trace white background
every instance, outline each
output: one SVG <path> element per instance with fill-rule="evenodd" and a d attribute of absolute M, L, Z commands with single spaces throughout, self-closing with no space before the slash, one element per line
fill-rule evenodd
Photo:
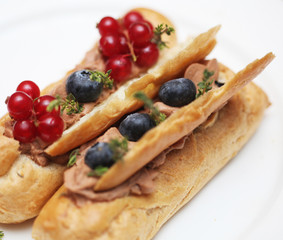
<path fill-rule="evenodd" d="M 42 88 L 50 83 L 59 79 L 80 60 L 98 37 L 95 25 L 103 16 L 110 15 L 117 18 L 132 7 L 143 6 L 158 10 L 168 16 L 174 23 L 180 39 L 202 32 L 217 24 L 221 24 L 222 28 L 217 37 L 218 44 L 211 55 L 235 71 L 239 70 L 251 61 L 272 50 L 277 57 L 256 81 L 269 95 L 272 106 L 267 110 L 262 124 L 256 134 L 238 155 L 188 204 L 166 224 L 155 238 L 155 240 L 220 239 L 283 239 L 283 139 L 283 116 L 282 103 L 283 75 L 281 70 L 283 66 L 283 0 L 227 1 L 216 0 L 156 1 L 151 0 L 139 1 L 67 1 L 59 0 L 39 1 L 33 0 L 19 1 L 13 0 L 6 1 L 0 0 L 0 115 L 6 114 L 5 98 L 13 93 L 20 82 L 27 79 L 33 80 Z M 4 240 L 31 240 L 31 221 L 17 225 L 0 225 L 5 234 Z"/>

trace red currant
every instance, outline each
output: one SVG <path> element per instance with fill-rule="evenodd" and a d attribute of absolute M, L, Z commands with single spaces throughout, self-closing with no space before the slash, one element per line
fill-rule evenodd
<path fill-rule="evenodd" d="M 64 122 L 60 116 L 56 115 L 48 114 L 44 114 L 46 115 L 42 115 L 38 120 L 38 125 L 37 129 L 38 131 L 38 135 L 44 142 L 51 143 L 57 140 L 62 135 L 64 128 Z"/>
<path fill-rule="evenodd" d="M 60 115 L 60 106 L 58 109 L 54 109 L 50 112 L 48 112 L 46 108 L 50 103 L 51 102 L 56 99 L 56 98 L 50 95 L 45 95 L 41 96 L 34 101 L 34 110 L 37 118 L 38 118 L 43 115 L 47 113 L 49 113 L 53 115 Z"/>
<path fill-rule="evenodd" d="M 123 23 L 126 28 L 129 28 L 131 24 L 135 22 L 139 22 L 143 20 L 143 16 L 138 12 L 136 11 L 132 11 L 128 13 L 124 16 L 123 21 Z"/>
<path fill-rule="evenodd" d="M 119 54 L 121 50 L 119 36 L 118 34 L 112 34 L 110 35 L 106 35 L 101 37 L 99 42 L 101 51 L 103 55 L 108 57 Z"/>
<path fill-rule="evenodd" d="M 126 37 L 125 35 L 121 33 L 120 35 L 119 33 L 120 52 L 121 54 L 125 54 L 130 52 L 129 47 L 127 42 L 128 42 Z"/>
<path fill-rule="evenodd" d="M 148 21 L 147 20 L 143 20 L 144 24 L 145 22 L 153 33 L 154 30 L 153 25 Z"/>
<path fill-rule="evenodd" d="M 108 60 L 106 63 L 106 71 L 110 70 L 111 68 L 111 76 L 115 81 L 120 82 L 127 79 L 131 73 L 131 62 L 129 58 L 121 55 L 117 55 L 108 59 Z"/>
<path fill-rule="evenodd" d="M 153 33 L 147 23 L 143 22 L 138 22 L 131 24 L 131 26 L 129 28 L 129 36 L 130 40 L 134 43 L 134 46 L 140 47 L 146 45 L 151 39 L 153 35 Z"/>
<path fill-rule="evenodd" d="M 119 31 L 120 25 L 119 27 L 119 22 L 115 19 L 111 17 L 107 16 L 107 17 L 102 18 L 100 22 L 97 24 L 98 30 L 99 28 L 99 33 L 103 36 L 107 34 L 109 34 L 118 33 Z"/>
<path fill-rule="evenodd" d="M 25 143 L 32 142 L 36 137 L 37 130 L 32 120 L 20 120 L 15 123 L 13 129 L 13 135 L 15 139 L 21 142 Z"/>
<path fill-rule="evenodd" d="M 33 105 L 33 101 L 30 96 L 23 92 L 18 91 L 11 95 L 8 101 L 7 105 L 8 111 L 11 117 L 12 117 L 16 120 L 22 120 L 27 119 L 32 115 Z"/>
<path fill-rule="evenodd" d="M 16 91 L 20 91 L 24 92 L 29 95 L 32 99 L 38 98 L 40 95 L 40 90 L 38 86 L 32 81 L 28 80 L 21 82 L 18 86 L 16 90 Z"/>
<path fill-rule="evenodd" d="M 135 50 L 137 57 L 137 59 L 136 64 L 141 67 L 150 67 L 154 65 L 157 61 L 159 56 L 159 52 L 158 48 L 156 44 L 149 42 L 146 46 L 142 48 L 136 49 Z"/>

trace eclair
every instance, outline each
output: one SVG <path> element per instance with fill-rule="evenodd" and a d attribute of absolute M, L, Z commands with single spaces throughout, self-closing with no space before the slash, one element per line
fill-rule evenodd
<path fill-rule="evenodd" d="M 119 122 L 113 125 L 102 135 L 81 146 L 73 166 L 65 172 L 65 183 L 49 201 L 38 216 L 33 227 L 33 238 L 37 240 L 59 239 L 142 239 L 147 240 L 152 239 L 164 223 L 196 194 L 221 169 L 236 155 L 257 129 L 260 123 L 265 110 L 270 104 L 267 95 L 257 86 L 251 82 L 275 58 L 271 52 L 262 57 L 249 64 L 242 70 L 235 74 L 227 67 L 219 63 L 215 59 L 198 61 L 194 63 L 189 63 L 182 73 L 160 85 L 155 96 L 151 99 L 142 92 L 137 92 L 132 96 L 144 103 L 146 109 L 140 109 L 123 117 Z"/>

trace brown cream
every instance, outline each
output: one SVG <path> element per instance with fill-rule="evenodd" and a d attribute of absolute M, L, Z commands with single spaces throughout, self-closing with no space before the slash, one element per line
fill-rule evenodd
<path fill-rule="evenodd" d="M 64 164 L 68 161 L 68 157 L 67 154 L 55 157 L 51 157 L 46 155 L 43 149 L 49 144 L 47 144 L 38 138 L 37 138 L 31 143 L 24 143 L 20 142 L 20 146 L 19 149 L 22 154 L 26 154 L 27 155 L 35 162 L 39 165 L 41 166 L 45 166 L 47 165 L 49 160 L 51 160 L 56 163 L 63 164 Z M 14 121 L 12 120 L 10 121 L 6 121 L 5 124 L 4 136 L 11 138 L 13 138 L 13 129 Z"/>
<path fill-rule="evenodd" d="M 10 138 L 13 138 L 13 129 L 14 121 L 10 120 L 12 121 L 6 121 L 4 127 L 5 127 L 3 135 Z"/>
<path fill-rule="evenodd" d="M 172 107 L 167 105 L 162 102 L 158 101 L 157 100 L 154 104 L 155 107 L 162 113 L 166 115 L 166 117 L 168 117 L 173 114 L 173 113 L 179 109 L 178 107 Z"/>
<path fill-rule="evenodd" d="M 150 163 L 150 164 L 139 171 L 124 183 L 110 190 L 102 192 L 94 192 L 93 189 L 99 177 L 88 177 L 88 173 L 92 170 L 84 163 L 84 158 L 87 150 L 97 142 L 108 142 L 114 138 L 123 138 L 117 128 L 112 127 L 101 137 L 86 144 L 80 148 L 80 153 L 75 166 L 67 170 L 64 175 L 65 186 L 72 197 L 79 206 L 86 202 L 87 200 L 96 201 L 111 201 L 111 200 L 132 194 L 136 195 L 149 194 L 154 191 L 154 180 L 158 174 L 158 173 L 155 169 L 165 163 L 166 155 L 173 150 L 182 149 L 184 145 L 186 138 L 184 138 L 179 141 L 165 150 Z M 129 148 L 133 147 L 134 142 L 130 142 Z"/>
<path fill-rule="evenodd" d="M 22 154 L 24 154 L 29 155 L 31 159 L 41 166 L 45 166 L 48 164 L 48 160 L 45 155 L 43 151 L 44 145 L 40 144 L 43 142 L 39 139 L 37 139 L 31 143 L 20 143 L 20 150 Z"/>
<path fill-rule="evenodd" d="M 118 187 L 109 191 L 104 192 L 100 193 L 96 193 L 92 190 L 98 180 L 98 177 L 88 177 L 88 173 L 92 170 L 84 163 L 84 158 L 89 148 L 98 142 L 108 142 L 112 139 L 117 138 L 123 138 L 118 129 L 113 127 L 107 131 L 102 136 L 87 143 L 81 146 L 80 150 L 80 154 L 77 159 L 76 166 L 73 167 L 67 170 L 64 175 L 65 185 L 69 191 L 69 193 L 73 196 L 77 203 L 82 202 L 81 196 L 94 201 L 107 201 L 133 193 L 137 194 L 148 193 L 152 192 L 153 186 L 151 181 L 157 174 L 153 171 L 149 170 L 145 170 Z M 129 148 L 130 150 L 135 143 L 133 142 L 129 142 Z"/>
<path fill-rule="evenodd" d="M 213 60 L 205 60 L 199 63 L 194 63 L 189 66 L 186 70 L 184 76 L 184 77 L 189 79 L 193 81 L 195 83 L 196 87 L 198 83 L 202 81 L 203 75 L 204 70 L 206 69 L 209 71 L 213 71 L 214 73 L 211 78 L 212 79 L 214 80 L 213 87 L 214 88 L 218 87 L 215 82 L 216 79 L 217 81 L 219 74 L 219 70 L 218 63 L 216 59 L 211 59 Z"/>

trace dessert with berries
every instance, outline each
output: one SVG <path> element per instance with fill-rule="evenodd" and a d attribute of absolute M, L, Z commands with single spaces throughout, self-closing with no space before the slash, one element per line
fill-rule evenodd
<path fill-rule="evenodd" d="M 254 133 L 263 116 L 265 109 L 270 105 L 265 93 L 254 84 L 249 82 L 259 74 L 274 58 L 274 54 L 270 53 L 261 58 L 254 61 L 236 74 L 215 59 L 198 61 L 187 66 L 178 77 L 167 81 L 157 87 L 157 95 L 151 100 L 145 93 L 138 91 L 132 96 L 144 105 L 144 109 L 128 114 L 99 137 L 94 139 L 83 145 L 75 152 L 71 162 L 72 167 L 65 172 L 64 184 L 45 206 L 37 218 L 33 227 L 33 238 L 38 239 L 76 239 L 74 232 L 82 233 L 79 239 L 152 239 L 164 223 L 201 190 L 206 183 L 232 159 Z"/>
<path fill-rule="evenodd" d="M 0 142 L 4 144 L 0 145 L 5 150 L 0 153 L 0 162 L 4 167 L 0 178 L 3 181 L 0 187 L 0 206 L 6 206 L 0 215 L 0 222 L 20 222 L 37 215 L 40 209 L 63 181 L 63 171 L 68 166 L 77 165 L 79 161 L 75 161 L 85 156 L 77 149 L 81 146 L 87 151 L 89 146 L 91 150 L 87 155 L 85 164 L 88 166 L 85 172 L 91 189 L 96 188 L 109 190 L 109 175 L 118 185 L 132 175 L 133 171 L 139 171 L 146 161 L 139 159 L 145 156 L 140 151 L 137 163 L 133 164 L 132 160 L 126 160 L 126 157 L 132 152 L 131 149 L 136 149 L 149 133 L 159 131 L 161 125 L 170 120 L 181 109 L 194 104 L 208 91 L 215 87 L 210 84 L 211 80 L 200 82 L 201 88 L 194 89 L 192 83 L 184 78 L 191 80 L 190 74 L 195 74 L 194 69 L 189 71 L 187 68 L 195 64 L 205 65 L 205 68 L 212 64 L 211 61 L 206 62 L 204 59 L 213 49 L 216 43 L 215 36 L 219 29 L 219 25 L 177 46 L 173 26 L 167 18 L 150 9 L 134 9 L 125 14 L 121 19 L 107 17 L 102 19 L 96 24 L 101 37 L 78 65 L 59 81 L 49 86 L 40 93 L 34 82 L 20 83 L 17 89 L 7 99 L 8 115 L 1 119 L 1 130 Z M 160 98 L 163 102 L 158 101 L 160 111 L 153 105 L 152 112 L 138 111 L 145 104 L 142 96 L 146 95 L 148 99 Z M 151 136 L 157 148 L 151 150 L 148 156 L 151 156 L 161 149 L 156 137 Z M 117 170 L 125 159 L 125 168 L 118 177 Z M 205 79 L 211 79 L 211 71 L 201 73 L 205 75 Z M 146 188 L 140 194 L 152 192 L 152 188 Z M 101 159 L 99 164 L 93 162 L 93 158 Z M 134 96 L 142 91 L 145 94 L 139 97 Z M 134 183 L 134 191 L 139 192 Z M 176 127 L 182 129 L 183 123 Z M 97 139 L 109 139 L 100 142 Z M 123 190 L 124 195 L 130 192 Z M 97 182 L 93 188 L 93 181 Z M 196 121 L 196 126 L 201 123 Z M 155 176 L 154 170 L 151 176 Z M 79 178 L 72 178 L 75 181 Z"/>

